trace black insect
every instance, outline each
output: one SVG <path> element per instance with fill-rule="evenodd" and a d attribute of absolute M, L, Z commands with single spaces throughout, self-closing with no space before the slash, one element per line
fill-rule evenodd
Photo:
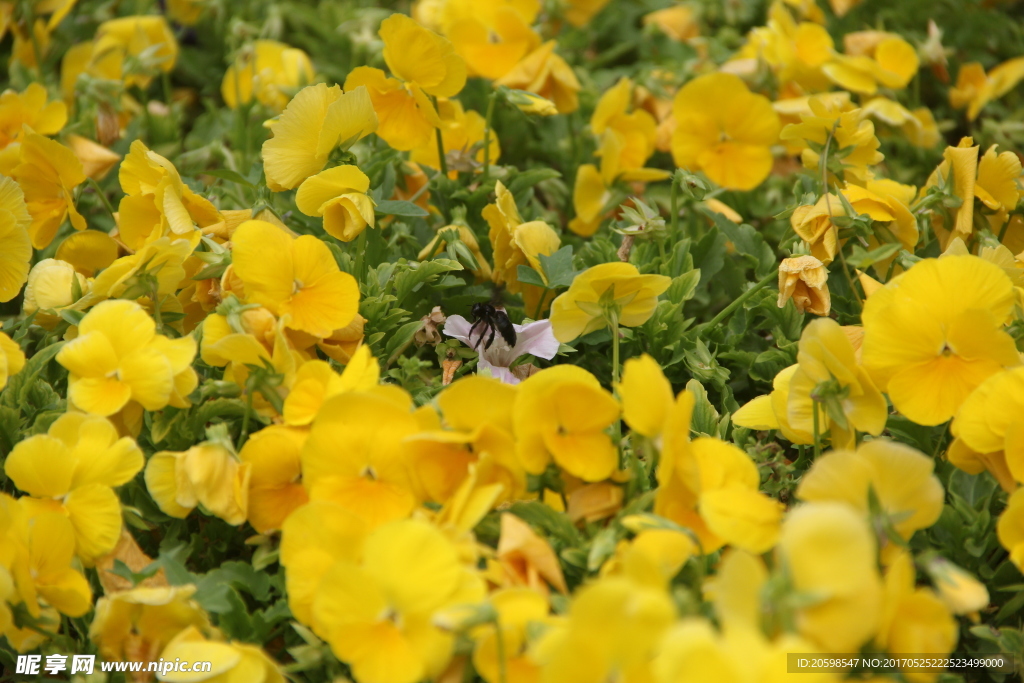
<path fill-rule="evenodd" d="M 479 337 L 474 347 L 479 351 L 481 343 L 484 351 L 489 349 L 498 333 L 510 347 L 515 346 L 517 338 L 514 327 L 504 310 L 499 309 L 489 303 L 475 303 L 471 309 L 475 320 L 470 330 L 469 337 L 471 341 L 475 333 L 479 332 Z"/>

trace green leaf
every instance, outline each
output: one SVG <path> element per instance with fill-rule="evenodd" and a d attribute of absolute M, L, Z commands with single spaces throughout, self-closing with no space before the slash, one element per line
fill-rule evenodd
<path fill-rule="evenodd" d="M 17 409 L 4 405 L 0 405 L 0 454 L 8 454 L 21 439 L 20 430 L 20 413 Z"/>
<path fill-rule="evenodd" d="M 255 189 L 256 185 L 239 173 L 228 169 L 213 169 L 211 170 L 205 170 L 200 173 L 203 175 L 207 175 Z"/>
<path fill-rule="evenodd" d="M 396 304 L 400 306 L 406 297 L 412 292 L 417 290 L 424 284 L 433 280 L 438 276 L 446 272 L 464 270 L 463 266 L 457 261 L 439 258 L 421 262 L 410 262 L 404 265 L 400 273 L 394 276 L 393 281 L 396 300 Z"/>
<path fill-rule="evenodd" d="M 686 389 L 694 395 L 695 399 L 691 425 L 691 430 L 698 433 L 717 437 L 719 414 L 716 408 L 710 403 L 706 389 L 697 379 L 691 379 L 686 385 Z"/>
<path fill-rule="evenodd" d="M 409 217 L 425 217 L 429 215 L 427 211 L 412 202 L 405 200 L 384 200 L 377 203 L 375 211 L 379 214 Z"/>
<path fill-rule="evenodd" d="M 388 358 L 387 365 L 391 365 L 412 341 L 414 336 L 426 324 L 421 320 L 416 320 L 403 325 L 390 336 L 385 348 L 385 354 Z"/>
<path fill-rule="evenodd" d="M 696 292 L 696 288 L 700 281 L 701 273 L 701 269 L 694 269 L 673 279 L 665 294 L 667 299 L 674 304 L 679 305 L 693 298 Z"/>
<path fill-rule="evenodd" d="M 28 360 L 22 371 L 12 378 L 2 396 L 2 404 L 14 408 L 20 408 L 25 405 L 30 391 L 37 378 L 65 344 L 65 342 L 57 342 L 39 351 Z"/>
<path fill-rule="evenodd" d="M 577 273 L 573 266 L 573 253 L 571 245 L 566 245 L 550 255 L 539 254 L 538 258 L 542 269 L 547 280 L 547 287 L 551 289 L 570 286 Z"/>
<path fill-rule="evenodd" d="M 576 528 L 565 514 L 557 512 L 549 506 L 538 501 L 519 501 L 512 504 L 510 511 L 518 517 L 532 526 L 540 528 L 549 535 L 570 546 L 580 545 L 584 540 Z M 586 566 L 586 559 L 584 559 L 581 566 Z"/>
<path fill-rule="evenodd" d="M 747 224 L 736 224 L 718 212 L 705 211 L 714 221 L 719 230 L 732 242 L 737 252 L 742 255 L 754 269 L 758 278 L 763 277 L 771 271 L 776 265 L 775 254 L 762 235 L 754 228 Z"/>
<path fill-rule="evenodd" d="M 60 311 L 60 317 L 71 325 L 75 326 L 79 325 L 81 321 L 85 316 L 84 312 L 71 309 L 64 309 Z"/>
<path fill-rule="evenodd" d="M 517 278 L 520 283 L 538 286 L 544 288 L 549 287 L 541 275 L 534 269 L 527 265 L 522 264 L 517 267 Z"/>

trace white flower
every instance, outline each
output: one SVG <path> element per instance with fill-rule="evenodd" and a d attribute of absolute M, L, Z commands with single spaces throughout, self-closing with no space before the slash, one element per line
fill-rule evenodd
<path fill-rule="evenodd" d="M 500 333 L 494 334 L 493 341 L 487 349 L 483 348 L 492 331 L 485 325 L 478 325 L 471 338 L 472 323 L 459 315 L 453 315 L 448 317 L 442 330 L 445 335 L 455 338 L 479 352 L 478 368 L 490 370 L 492 376 L 507 384 L 517 384 L 521 381 L 508 368 L 520 357 L 528 354 L 545 359 L 552 359 L 557 352 L 560 345 L 552 333 L 550 320 L 542 320 L 522 325 L 513 324 L 516 334 L 516 344 L 510 347 Z"/>

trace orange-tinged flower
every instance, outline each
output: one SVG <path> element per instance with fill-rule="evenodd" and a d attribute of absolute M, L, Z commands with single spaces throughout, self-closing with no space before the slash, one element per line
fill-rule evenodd
<path fill-rule="evenodd" d="M 1002 368 L 1021 364 L 1012 338 L 1002 329 L 1014 302 L 1012 281 L 999 267 L 975 256 L 963 255 L 923 260 L 867 299 L 863 314 L 865 334 L 862 356 L 864 364 L 880 388 L 887 392 L 895 408 L 912 420 L 923 425 L 940 425 L 953 416 L 970 393 L 987 378 Z"/>
<path fill-rule="evenodd" d="M 264 305 L 277 316 L 286 317 L 285 326 L 322 338 L 330 336 L 334 330 L 345 327 L 357 314 L 359 290 L 354 278 L 340 270 L 330 251 L 324 243 L 314 236 L 304 235 L 294 239 L 278 227 L 264 221 L 253 220 L 244 222 L 236 231 L 232 241 L 233 265 L 235 273 L 244 282 L 246 300 Z"/>
<path fill-rule="evenodd" d="M 555 54 L 556 41 L 552 40 L 539 46 L 519 62 L 513 69 L 497 80 L 495 84 L 533 93 L 553 102 L 560 114 L 568 114 L 578 109 L 578 93 L 581 86 L 574 72 L 561 56 Z"/>
<path fill-rule="evenodd" d="M 239 454 L 239 461 L 250 464 L 248 520 L 260 534 L 279 529 L 290 514 L 308 501 L 308 495 L 301 482 L 300 454 L 308 433 L 303 430 L 281 425 L 271 425 L 249 437 Z"/>
<path fill-rule="evenodd" d="M 702 171 L 714 182 L 728 189 L 749 190 L 760 184 L 770 173 L 773 161 L 771 146 L 777 142 L 780 129 L 779 119 L 767 98 L 751 92 L 740 78 L 732 74 L 714 73 L 698 77 L 682 87 L 676 95 L 673 108 L 677 126 L 672 138 L 672 152 L 676 165 L 694 171 Z M 706 102 L 716 102 L 715 108 L 707 108 Z"/>
<path fill-rule="evenodd" d="M 20 93 L 13 90 L 5 90 L 0 96 L 0 150 L 22 139 L 26 128 L 31 132 L 46 136 L 55 135 L 63 128 L 67 120 L 67 107 L 62 101 L 48 101 L 46 88 L 40 83 L 32 82 Z"/>
<path fill-rule="evenodd" d="M 779 266 L 779 286 L 778 307 L 783 307 L 791 298 L 799 312 L 808 311 L 814 315 L 827 316 L 832 305 L 827 284 L 828 272 L 820 260 L 812 256 L 805 255 L 784 259 Z"/>
<path fill-rule="evenodd" d="M 108 148 L 79 135 L 72 134 L 67 136 L 66 140 L 69 147 L 75 154 L 83 165 L 83 171 L 87 177 L 97 180 L 102 180 L 122 158 L 120 154 L 114 152 Z"/>
<path fill-rule="evenodd" d="M 961 66 L 955 87 L 950 89 L 950 104 L 956 109 L 967 107 L 968 120 L 974 121 L 982 109 L 990 102 L 1001 97 L 1015 88 L 1024 77 L 1024 57 L 1018 57 L 1002 63 L 986 74 L 983 66 L 975 61 Z"/>
<path fill-rule="evenodd" d="M 366 194 L 371 180 L 360 170 L 353 165 L 343 165 L 328 169 L 306 179 L 300 186 L 296 195 L 296 206 L 307 216 L 322 216 L 325 232 L 342 241 L 353 241 L 367 226 L 374 227 L 374 201 Z"/>
<path fill-rule="evenodd" d="M 13 170 L 12 175 L 24 192 L 25 201 L 32 220 L 28 228 L 34 248 L 41 249 L 49 245 L 65 218 L 70 216 L 71 225 L 77 230 L 84 230 L 87 226 L 85 220 L 74 206 L 73 189 L 86 180 L 81 163 L 71 150 L 57 142 L 34 133 L 29 133 L 23 139 L 20 146 L 20 162 Z"/>
<path fill-rule="evenodd" d="M 548 542 L 533 531 L 529 525 L 514 515 L 506 512 L 501 515 L 501 527 L 497 550 L 497 559 L 503 570 L 507 585 L 526 587 L 547 596 L 549 585 L 565 595 L 569 592 L 557 557 Z"/>
<path fill-rule="evenodd" d="M 251 47 L 243 51 L 225 73 L 221 88 L 221 93 L 226 105 L 232 109 L 256 100 L 272 111 L 281 112 L 288 104 L 295 91 L 314 80 L 314 68 L 306 51 L 272 40 L 256 40 Z"/>
<path fill-rule="evenodd" d="M 945 249 L 953 239 L 958 237 L 964 240 L 968 239 L 974 231 L 974 201 L 978 170 L 978 148 L 971 137 L 964 137 L 956 147 L 948 146 L 943 154 L 944 160 L 931 175 L 922 190 L 922 196 L 928 188 L 939 184 L 941 178 L 950 194 L 960 199 L 961 203 L 950 218 L 946 212 L 937 211 L 932 213 L 932 226 L 940 240 L 941 246 Z"/>
<path fill-rule="evenodd" d="M 294 426 L 307 426 L 313 421 L 325 401 L 333 396 L 349 391 L 369 391 L 378 384 L 380 376 L 380 366 L 366 345 L 359 347 L 350 359 L 344 370 L 340 375 L 334 371 L 328 363 L 317 359 L 307 361 L 299 367 L 284 403 L 283 417 L 286 424 Z"/>
<path fill-rule="evenodd" d="M 28 209 L 22 189 L 13 179 L 0 176 L 0 244 L 4 244 L 0 255 L 0 302 L 9 301 L 15 297 L 28 279 L 33 247 L 29 231 L 34 219 Z"/>
<path fill-rule="evenodd" d="M 321 84 L 305 87 L 290 101 L 272 127 L 273 137 L 265 142 L 262 148 L 268 187 L 274 191 L 292 189 L 324 168 L 332 151 L 340 145 L 350 145 L 378 129 L 378 118 L 367 89 L 346 81 L 344 94 L 340 87 Z"/>

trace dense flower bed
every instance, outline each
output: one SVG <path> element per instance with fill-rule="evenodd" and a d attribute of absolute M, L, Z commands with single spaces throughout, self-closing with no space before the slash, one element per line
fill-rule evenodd
<path fill-rule="evenodd" d="M 692 681 L 1009 680 L 1024 667 L 1024 217 L 1022 180 L 1024 32 L 1020 3 L 845 0 L 418 0 L 412 3 L 276 0 L 0 0 L 0 51 L 10 67 L 0 106 L 0 655 L 5 680 L 417 683 L 680 683 Z M 210 672 L 81 673 L 62 660 L 92 654 L 98 662 L 207 661 Z M 990 656 L 965 672 L 908 658 Z M 793 655 L 834 658 L 817 673 L 794 673 Z"/>

